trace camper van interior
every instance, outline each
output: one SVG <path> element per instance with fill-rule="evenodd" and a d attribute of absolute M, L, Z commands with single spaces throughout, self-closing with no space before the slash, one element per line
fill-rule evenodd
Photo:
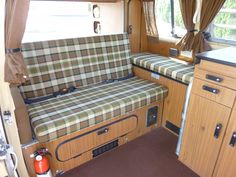
<path fill-rule="evenodd" d="M 236 0 L 38 0 L 0 0 L 0 141 L 0 177 L 199 177 L 236 177 Z"/>

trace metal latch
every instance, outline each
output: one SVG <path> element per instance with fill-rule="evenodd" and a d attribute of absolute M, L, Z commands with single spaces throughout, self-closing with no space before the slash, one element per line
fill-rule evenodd
<path fill-rule="evenodd" d="M 62 175 L 63 173 L 64 175 L 64 171 L 62 170 L 56 170 L 56 176 L 54 177 L 58 177 Z"/>
<path fill-rule="evenodd" d="M 128 34 L 132 34 L 133 28 L 133 26 L 131 25 L 129 25 L 127 31 Z"/>
<path fill-rule="evenodd" d="M 3 118 L 4 122 L 10 125 L 13 123 L 13 119 L 11 115 L 11 112 L 9 111 L 4 111 L 3 114 Z"/>

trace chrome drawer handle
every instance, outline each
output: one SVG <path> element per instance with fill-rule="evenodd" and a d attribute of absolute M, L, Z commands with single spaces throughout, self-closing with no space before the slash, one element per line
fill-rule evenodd
<path fill-rule="evenodd" d="M 219 83 L 223 81 L 223 78 L 222 78 L 215 76 L 207 74 L 206 75 L 206 79 L 217 82 Z"/>
<path fill-rule="evenodd" d="M 97 131 L 97 135 L 100 135 L 108 132 L 109 130 L 109 128 L 105 127 L 107 128 L 100 129 L 102 130 Z"/>
<path fill-rule="evenodd" d="M 214 88 L 204 85 L 202 87 L 203 90 L 210 92 L 214 94 L 217 94 L 221 91 L 218 89 Z"/>

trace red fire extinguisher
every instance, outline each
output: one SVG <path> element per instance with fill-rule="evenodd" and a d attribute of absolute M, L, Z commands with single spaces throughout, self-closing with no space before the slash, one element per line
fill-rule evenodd
<path fill-rule="evenodd" d="M 35 172 L 37 176 L 38 177 L 52 177 L 52 174 L 50 169 L 48 157 L 47 159 L 46 155 L 50 154 L 48 150 L 49 149 L 43 148 L 42 148 L 38 150 L 33 154 L 30 156 L 34 157 L 34 164 Z"/>

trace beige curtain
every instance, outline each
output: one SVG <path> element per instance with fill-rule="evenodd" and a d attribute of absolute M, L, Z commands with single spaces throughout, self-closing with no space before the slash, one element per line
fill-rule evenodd
<path fill-rule="evenodd" d="M 20 49 L 21 47 L 21 42 L 23 37 L 29 6 L 29 0 L 6 0 L 5 23 L 5 43 L 6 51 L 5 70 L 5 74 L 4 78 L 6 82 L 8 82 L 12 85 L 19 85 L 25 82 L 27 78 L 27 74 L 26 67 L 24 63 L 22 54 Z"/>
<path fill-rule="evenodd" d="M 211 49 L 210 45 L 208 43 L 204 38 L 203 32 L 204 32 L 217 14 L 223 5 L 225 1 L 226 0 L 203 0 L 202 3 L 201 13 L 200 20 L 199 28 L 199 32 L 195 35 L 194 40 L 192 47 L 193 51 L 196 53 L 207 51 Z"/>
<path fill-rule="evenodd" d="M 155 0 L 144 0 L 142 1 L 143 3 L 143 8 L 145 20 L 146 26 L 146 31 L 148 36 L 152 36 L 157 37 L 158 35 L 156 23 L 155 12 Z"/>
<path fill-rule="evenodd" d="M 193 22 L 193 17 L 195 12 L 196 4 L 196 0 L 179 0 L 181 12 L 182 14 L 184 24 L 187 31 L 187 32 L 177 44 L 178 49 L 181 50 L 192 50 L 192 46 L 194 37 L 194 29 L 195 25 Z"/>

